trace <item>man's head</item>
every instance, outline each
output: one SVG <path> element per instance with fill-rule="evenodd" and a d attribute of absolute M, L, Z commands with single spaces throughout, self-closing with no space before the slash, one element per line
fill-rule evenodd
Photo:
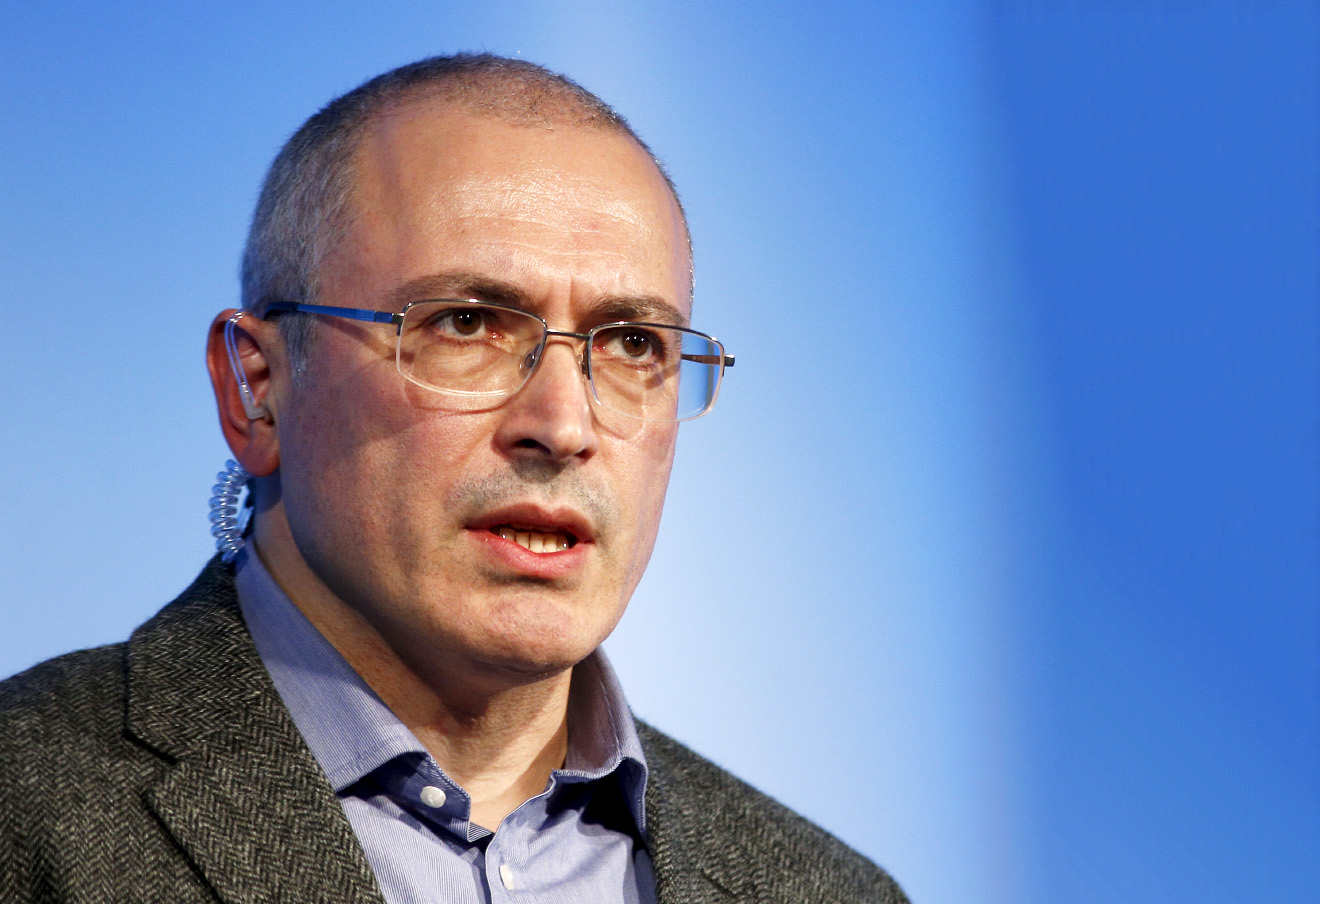
<path fill-rule="evenodd" d="M 480 411 L 456 411 L 397 373 L 390 326 L 295 313 L 279 320 L 318 320 L 315 343 L 292 351 L 278 326 L 249 316 L 241 320 L 240 354 L 266 417 L 247 416 L 219 342 L 223 314 L 213 328 L 209 360 L 226 438 L 258 485 L 257 543 L 265 561 L 286 591 L 337 644 L 346 638 L 398 659 L 427 682 L 523 680 L 560 671 L 587 655 L 612 630 L 646 565 L 655 537 L 674 449 L 676 424 L 616 417 L 589 400 L 578 339 L 551 339 L 531 380 L 503 404 Z M 692 273 L 685 222 L 673 191 L 649 152 L 610 110 L 576 87 L 525 64 L 502 60 L 497 76 L 472 76 L 472 60 L 424 62 L 420 67 L 456 66 L 454 80 L 396 91 L 386 75 L 326 107 L 290 143 L 328 141 L 305 173 L 277 161 L 262 197 L 244 265 L 245 302 L 256 308 L 278 299 L 393 312 L 424 298 L 473 298 L 520 307 L 545 319 L 553 329 L 577 332 L 620 319 L 688 323 Z M 358 121 L 326 140 L 322 118 Z M 567 550 L 540 553 L 538 536 Z"/>

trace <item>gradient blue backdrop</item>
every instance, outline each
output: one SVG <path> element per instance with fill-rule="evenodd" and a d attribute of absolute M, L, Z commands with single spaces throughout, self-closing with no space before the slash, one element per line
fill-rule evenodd
<path fill-rule="evenodd" d="M 186 585 L 209 552 L 204 498 L 224 457 L 200 354 L 210 316 L 235 302 L 237 259 L 262 170 L 288 134 L 324 101 L 383 69 L 432 53 L 474 48 L 524 56 L 569 73 L 619 107 L 667 161 L 688 205 L 697 248 L 697 325 L 725 339 L 739 360 L 714 416 L 685 426 L 661 538 L 650 571 L 609 648 L 638 712 L 808 815 L 892 870 L 917 902 L 1314 901 L 1320 896 L 1320 295 L 1320 16 L 1314 3 L 900 3 L 488 2 L 463 9 L 440 3 L 2 3 L 0 7 L 0 279 L 7 350 L 1 358 L 2 488 L 0 674 L 77 646 L 116 641 Z"/>

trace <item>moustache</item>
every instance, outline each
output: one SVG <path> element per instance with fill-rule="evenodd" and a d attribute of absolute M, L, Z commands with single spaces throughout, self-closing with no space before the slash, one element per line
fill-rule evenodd
<path fill-rule="evenodd" d="M 542 461 L 518 461 L 511 463 L 507 471 L 463 480 L 451 489 L 448 500 L 451 510 L 462 514 L 464 520 L 476 520 L 482 513 L 517 503 L 532 502 L 548 506 L 570 506 L 590 521 L 598 542 L 609 535 L 609 529 L 618 518 L 618 507 L 615 496 L 599 478 L 586 476 L 582 471 Z"/>

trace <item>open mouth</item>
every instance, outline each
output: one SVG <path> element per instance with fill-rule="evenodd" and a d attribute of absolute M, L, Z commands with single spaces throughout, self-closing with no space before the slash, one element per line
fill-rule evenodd
<path fill-rule="evenodd" d="M 490 533 L 516 544 L 534 553 L 541 554 L 557 552 L 571 548 L 577 543 L 577 539 L 572 533 L 561 530 L 548 531 L 543 528 L 532 528 L 524 525 L 508 524 L 500 524 L 489 527 Z"/>

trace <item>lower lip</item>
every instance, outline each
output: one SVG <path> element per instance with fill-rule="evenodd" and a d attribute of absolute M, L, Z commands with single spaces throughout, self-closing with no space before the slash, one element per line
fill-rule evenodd
<path fill-rule="evenodd" d="M 580 541 L 570 548 L 548 553 L 534 553 L 512 541 L 507 540 L 484 529 L 469 529 L 469 534 L 494 558 L 506 567 L 529 577 L 545 579 L 562 578 L 583 567 L 593 544 Z"/>

